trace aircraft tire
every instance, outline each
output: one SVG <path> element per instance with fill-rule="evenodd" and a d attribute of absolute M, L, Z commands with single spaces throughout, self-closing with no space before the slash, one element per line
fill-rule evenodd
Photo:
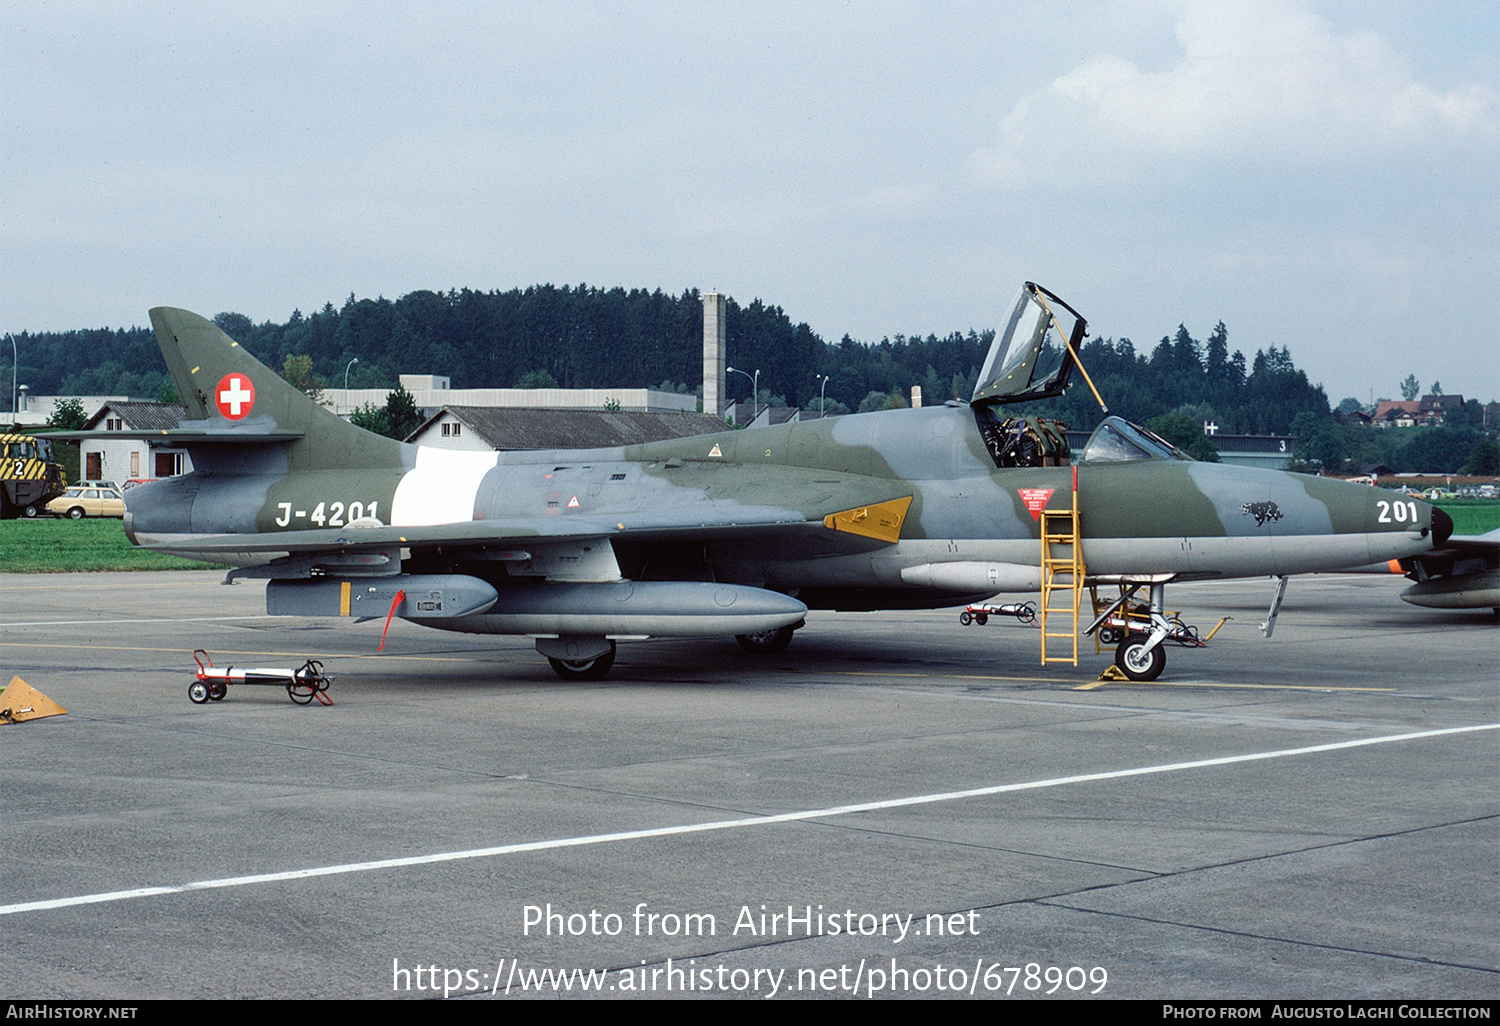
<path fill-rule="evenodd" d="M 577 681 L 596 681 L 604 678 L 612 667 L 615 659 L 617 645 L 612 641 L 608 652 L 594 659 L 575 661 L 549 657 L 549 662 L 556 674 L 564 680 Z"/>
<path fill-rule="evenodd" d="M 1115 661 L 1118 668 L 1130 679 L 1136 681 L 1151 681 L 1157 679 L 1163 671 L 1166 661 L 1166 653 L 1160 644 L 1148 652 L 1143 650 L 1150 636 L 1142 634 L 1133 634 L 1126 637 L 1117 647 Z"/>
<path fill-rule="evenodd" d="M 775 654 L 784 651 L 791 642 L 795 629 L 792 625 L 773 630 L 741 635 L 736 635 L 736 640 L 742 649 L 753 654 Z"/>
<path fill-rule="evenodd" d="M 188 687 L 188 693 L 191 701 L 196 704 L 204 704 L 208 702 L 210 694 L 208 685 L 201 681 L 195 681 Z"/>

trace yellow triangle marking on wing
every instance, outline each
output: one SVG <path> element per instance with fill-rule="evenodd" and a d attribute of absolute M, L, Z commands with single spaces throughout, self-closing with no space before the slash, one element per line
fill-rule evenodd
<path fill-rule="evenodd" d="M 891 543 L 898 541 L 905 518 L 913 497 L 908 496 L 902 498 L 831 514 L 824 518 L 824 525 L 827 529 L 856 534 Z"/>

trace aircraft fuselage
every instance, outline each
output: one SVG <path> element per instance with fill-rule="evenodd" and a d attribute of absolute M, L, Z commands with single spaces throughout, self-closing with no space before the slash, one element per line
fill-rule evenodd
<path fill-rule="evenodd" d="M 138 542 L 161 545 L 192 536 L 249 533 L 270 544 L 281 533 L 346 527 L 365 518 L 402 528 L 540 518 L 565 538 L 595 531 L 609 539 L 616 559 L 574 564 L 571 574 L 541 565 L 551 552 L 562 560 L 580 546 L 572 540 L 507 541 L 498 547 L 539 549 L 529 569 L 551 579 L 618 580 L 633 574 L 701 577 L 795 592 L 799 589 L 929 591 L 938 605 L 962 595 L 1037 588 L 1040 524 L 1027 504 L 1071 508 L 1070 467 L 996 468 L 982 445 L 968 407 L 945 406 L 836 418 L 612 449 L 501 453 L 403 447 L 405 467 L 296 470 L 280 451 L 263 450 L 209 463 L 203 471 L 133 491 L 129 529 Z M 1090 576 L 1226 577 L 1304 573 L 1400 558 L 1431 547 L 1432 506 L 1382 490 L 1290 473 L 1174 459 L 1079 464 L 1077 474 L 1084 561 Z M 816 524 L 832 513 L 906 498 L 911 501 L 892 545 L 821 531 L 768 546 L 756 536 L 773 508 L 785 523 Z M 708 538 L 695 565 L 684 570 L 682 546 L 659 530 L 663 508 L 681 525 L 734 522 L 737 507 L 746 510 L 743 534 Z M 1006 568 L 993 589 L 987 576 L 959 591 L 953 575 L 913 573 L 918 567 L 976 563 Z M 238 564 L 268 560 L 274 553 L 207 555 L 188 542 L 183 553 Z M 636 536 L 635 522 L 649 514 L 652 529 Z"/>

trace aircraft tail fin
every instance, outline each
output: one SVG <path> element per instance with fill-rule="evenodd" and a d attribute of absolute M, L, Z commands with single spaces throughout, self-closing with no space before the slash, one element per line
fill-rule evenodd
<path fill-rule="evenodd" d="M 393 467 L 411 463 L 406 444 L 371 433 L 340 419 L 252 356 L 213 322 L 186 310 L 158 306 L 149 315 L 169 373 L 187 413 L 181 427 L 199 435 L 199 444 L 221 446 L 239 441 L 250 444 L 286 441 L 294 469 Z"/>

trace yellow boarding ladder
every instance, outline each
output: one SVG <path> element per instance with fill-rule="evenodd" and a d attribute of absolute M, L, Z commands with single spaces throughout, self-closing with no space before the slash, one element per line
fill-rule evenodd
<path fill-rule="evenodd" d="M 1072 472 L 1071 510 L 1043 510 L 1040 515 L 1042 587 L 1040 610 L 1041 662 L 1044 666 L 1050 662 L 1068 662 L 1078 666 L 1078 638 L 1079 614 L 1086 571 L 1082 559 L 1080 521 L 1078 505 L 1077 469 L 1074 465 Z M 1049 655 L 1048 640 L 1069 638 L 1071 648 L 1069 654 Z M 1059 630 L 1054 618 L 1066 620 L 1069 625 L 1067 631 Z"/>

